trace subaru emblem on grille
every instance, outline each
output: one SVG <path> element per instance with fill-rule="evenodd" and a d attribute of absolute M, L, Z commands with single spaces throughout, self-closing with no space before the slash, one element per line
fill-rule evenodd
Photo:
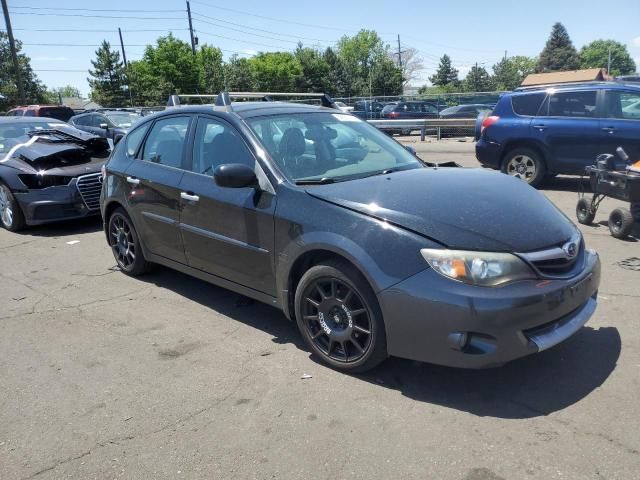
<path fill-rule="evenodd" d="M 566 256 L 570 259 L 574 258 L 577 254 L 578 250 L 578 248 L 577 244 L 573 241 L 570 241 L 565 244 L 564 244 L 562 248 Z"/>

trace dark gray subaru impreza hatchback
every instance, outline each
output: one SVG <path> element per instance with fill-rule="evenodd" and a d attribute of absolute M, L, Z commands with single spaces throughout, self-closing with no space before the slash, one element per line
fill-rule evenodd
<path fill-rule="evenodd" d="M 105 169 L 101 205 L 107 239 L 120 269 L 130 275 L 141 275 L 151 262 L 165 265 L 282 309 L 288 318 L 295 320 L 309 348 L 331 367 L 352 371 L 367 370 L 391 355 L 457 367 L 476 368 L 495 366 L 558 344 L 579 330 L 594 312 L 601 271 L 597 253 L 587 248 L 577 228 L 541 194 L 518 179 L 487 171 L 433 166 L 423 162 L 392 139 L 356 117 L 331 108 L 331 99 L 323 97 L 324 107 L 282 102 L 233 102 L 227 93 L 219 94 L 215 106 L 181 106 L 143 119 L 117 146 Z"/>

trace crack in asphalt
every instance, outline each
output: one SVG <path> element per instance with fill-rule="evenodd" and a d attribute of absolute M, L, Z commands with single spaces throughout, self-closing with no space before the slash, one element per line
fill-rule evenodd
<path fill-rule="evenodd" d="M 60 466 L 65 464 L 82 458 L 87 456 L 91 454 L 91 449 L 79 455 L 72 457 L 67 458 L 56 462 L 55 464 L 40 470 L 31 475 L 27 477 L 22 477 L 22 480 L 28 480 L 36 477 L 42 474 L 52 470 Z"/>

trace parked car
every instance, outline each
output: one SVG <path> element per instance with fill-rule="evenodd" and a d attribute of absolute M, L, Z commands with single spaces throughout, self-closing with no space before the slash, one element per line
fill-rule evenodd
<path fill-rule="evenodd" d="M 35 225 L 60 220 L 99 214 L 99 197 L 101 186 L 100 170 L 110 154 L 109 145 L 105 139 L 80 131 L 57 119 L 2 117 L 0 121 L 0 225 L 11 231 L 18 231 L 26 225 Z"/>
<path fill-rule="evenodd" d="M 484 118 L 480 117 L 477 123 L 476 157 L 481 164 L 520 178 L 535 186 L 540 185 L 546 177 L 558 174 L 581 175 L 599 153 L 612 153 L 621 145 L 631 158 L 640 158 L 640 120 L 633 107 L 640 99 L 640 87 L 612 82 L 600 82 L 524 89 L 502 95 L 492 114 Z"/>
<path fill-rule="evenodd" d="M 74 111 L 71 108 L 64 105 L 30 105 L 26 106 L 20 106 L 10 110 L 7 112 L 7 116 L 30 117 L 42 117 L 51 118 L 68 122 L 70 118 L 74 115 Z"/>
<path fill-rule="evenodd" d="M 362 100 L 354 103 L 354 107 L 351 113 L 359 118 L 364 119 L 379 119 L 382 111 L 385 105 L 383 103 L 376 101 Z"/>
<path fill-rule="evenodd" d="M 69 121 L 70 124 L 81 130 L 89 132 L 102 137 L 109 138 L 115 141 L 123 137 L 127 130 L 137 121 L 142 117 L 136 112 L 124 110 L 114 110 L 108 111 L 100 110 L 73 116 Z"/>
<path fill-rule="evenodd" d="M 490 113 L 493 109 L 495 105 L 477 104 L 463 104 L 460 105 L 449 107 L 440 111 L 440 118 L 445 119 L 475 119 L 481 114 Z M 464 128 L 462 127 L 452 127 L 444 130 L 442 133 L 452 135 L 457 135 L 474 136 L 475 127 Z"/>
<path fill-rule="evenodd" d="M 424 101 L 400 101 L 386 105 L 381 112 L 381 119 L 400 120 L 434 118 L 438 118 L 438 109 L 436 104 Z M 381 127 L 382 130 L 392 134 L 410 135 L 411 131 L 416 129 L 409 126 L 404 126 L 400 128 L 395 128 Z"/>
<path fill-rule="evenodd" d="M 351 112 L 355 109 L 354 108 L 353 106 L 349 106 L 342 102 L 336 101 L 335 104 L 337 108 L 344 112 Z"/>
<path fill-rule="evenodd" d="M 354 116 L 335 109 L 295 103 L 267 102 L 231 103 L 223 92 L 216 101 L 225 108 L 192 105 L 172 109 L 141 120 L 119 143 L 105 169 L 101 206 L 107 242 L 123 274 L 142 275 L 151 263 L 159 263 L 282 309 L 298 326 L 310 350 L 328 365 L 342 370 L 364 371 L 391 355 L 447 365 L 474 368 L 493 366 L 552 347 L 578 331 L 594 312 L 600 275 L 598 255 L 587 247 L 578 229 L 541 193 L 514 178 L 481 169 L 432 168 L 387 135 Z M 366 155 L 358 161 L 339 154 L 335 141 L 342 137 L 357 138 Z"/>

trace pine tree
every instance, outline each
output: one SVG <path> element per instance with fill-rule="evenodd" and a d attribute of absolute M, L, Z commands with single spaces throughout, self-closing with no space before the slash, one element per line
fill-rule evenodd
<path fill-rule="evenodd" d="M 91 99 L 98 104 L 108 107 L 122 106 L 126 102 L 126 97 L 124 89 L 126 83 L 124 67 L 121 61 L 119 52 L 111 49 L 109 42 L 104 40 L 98 50 L 96 50 L 96 60 L 91 61 L 94 69 L 89 71 L 90 77 L 88 81 L 91 88 Z"/>
<path fill-rule="evenodd" d="M 558 22 L 553 25 L 551 34 L 543 50 L 540 55 L 537 67 L 537 71 L 541 73 L 557 71 L 575 70 L 580 68 L 580 57 L 572 42 L 566 29 L 562 24 Z"/>
<path fill-rule="evenodd" d="M 455 86 L 459 85 L 458 70 L 453 68 L 450 57 L 446 54 L 441 57 L 438 69 L 434 75 L 429 77 L 429 79 L 434 86 L 444 87 L 447 86 Z"/>
<path fill-rule="evenodd" d="M 484 67 L 473 66 L 467 75 L 463 83 L 463 90 L 471 92 L 481 92 L 492 91 L 494 88 L 494 84 L 490 76 Z"/>

